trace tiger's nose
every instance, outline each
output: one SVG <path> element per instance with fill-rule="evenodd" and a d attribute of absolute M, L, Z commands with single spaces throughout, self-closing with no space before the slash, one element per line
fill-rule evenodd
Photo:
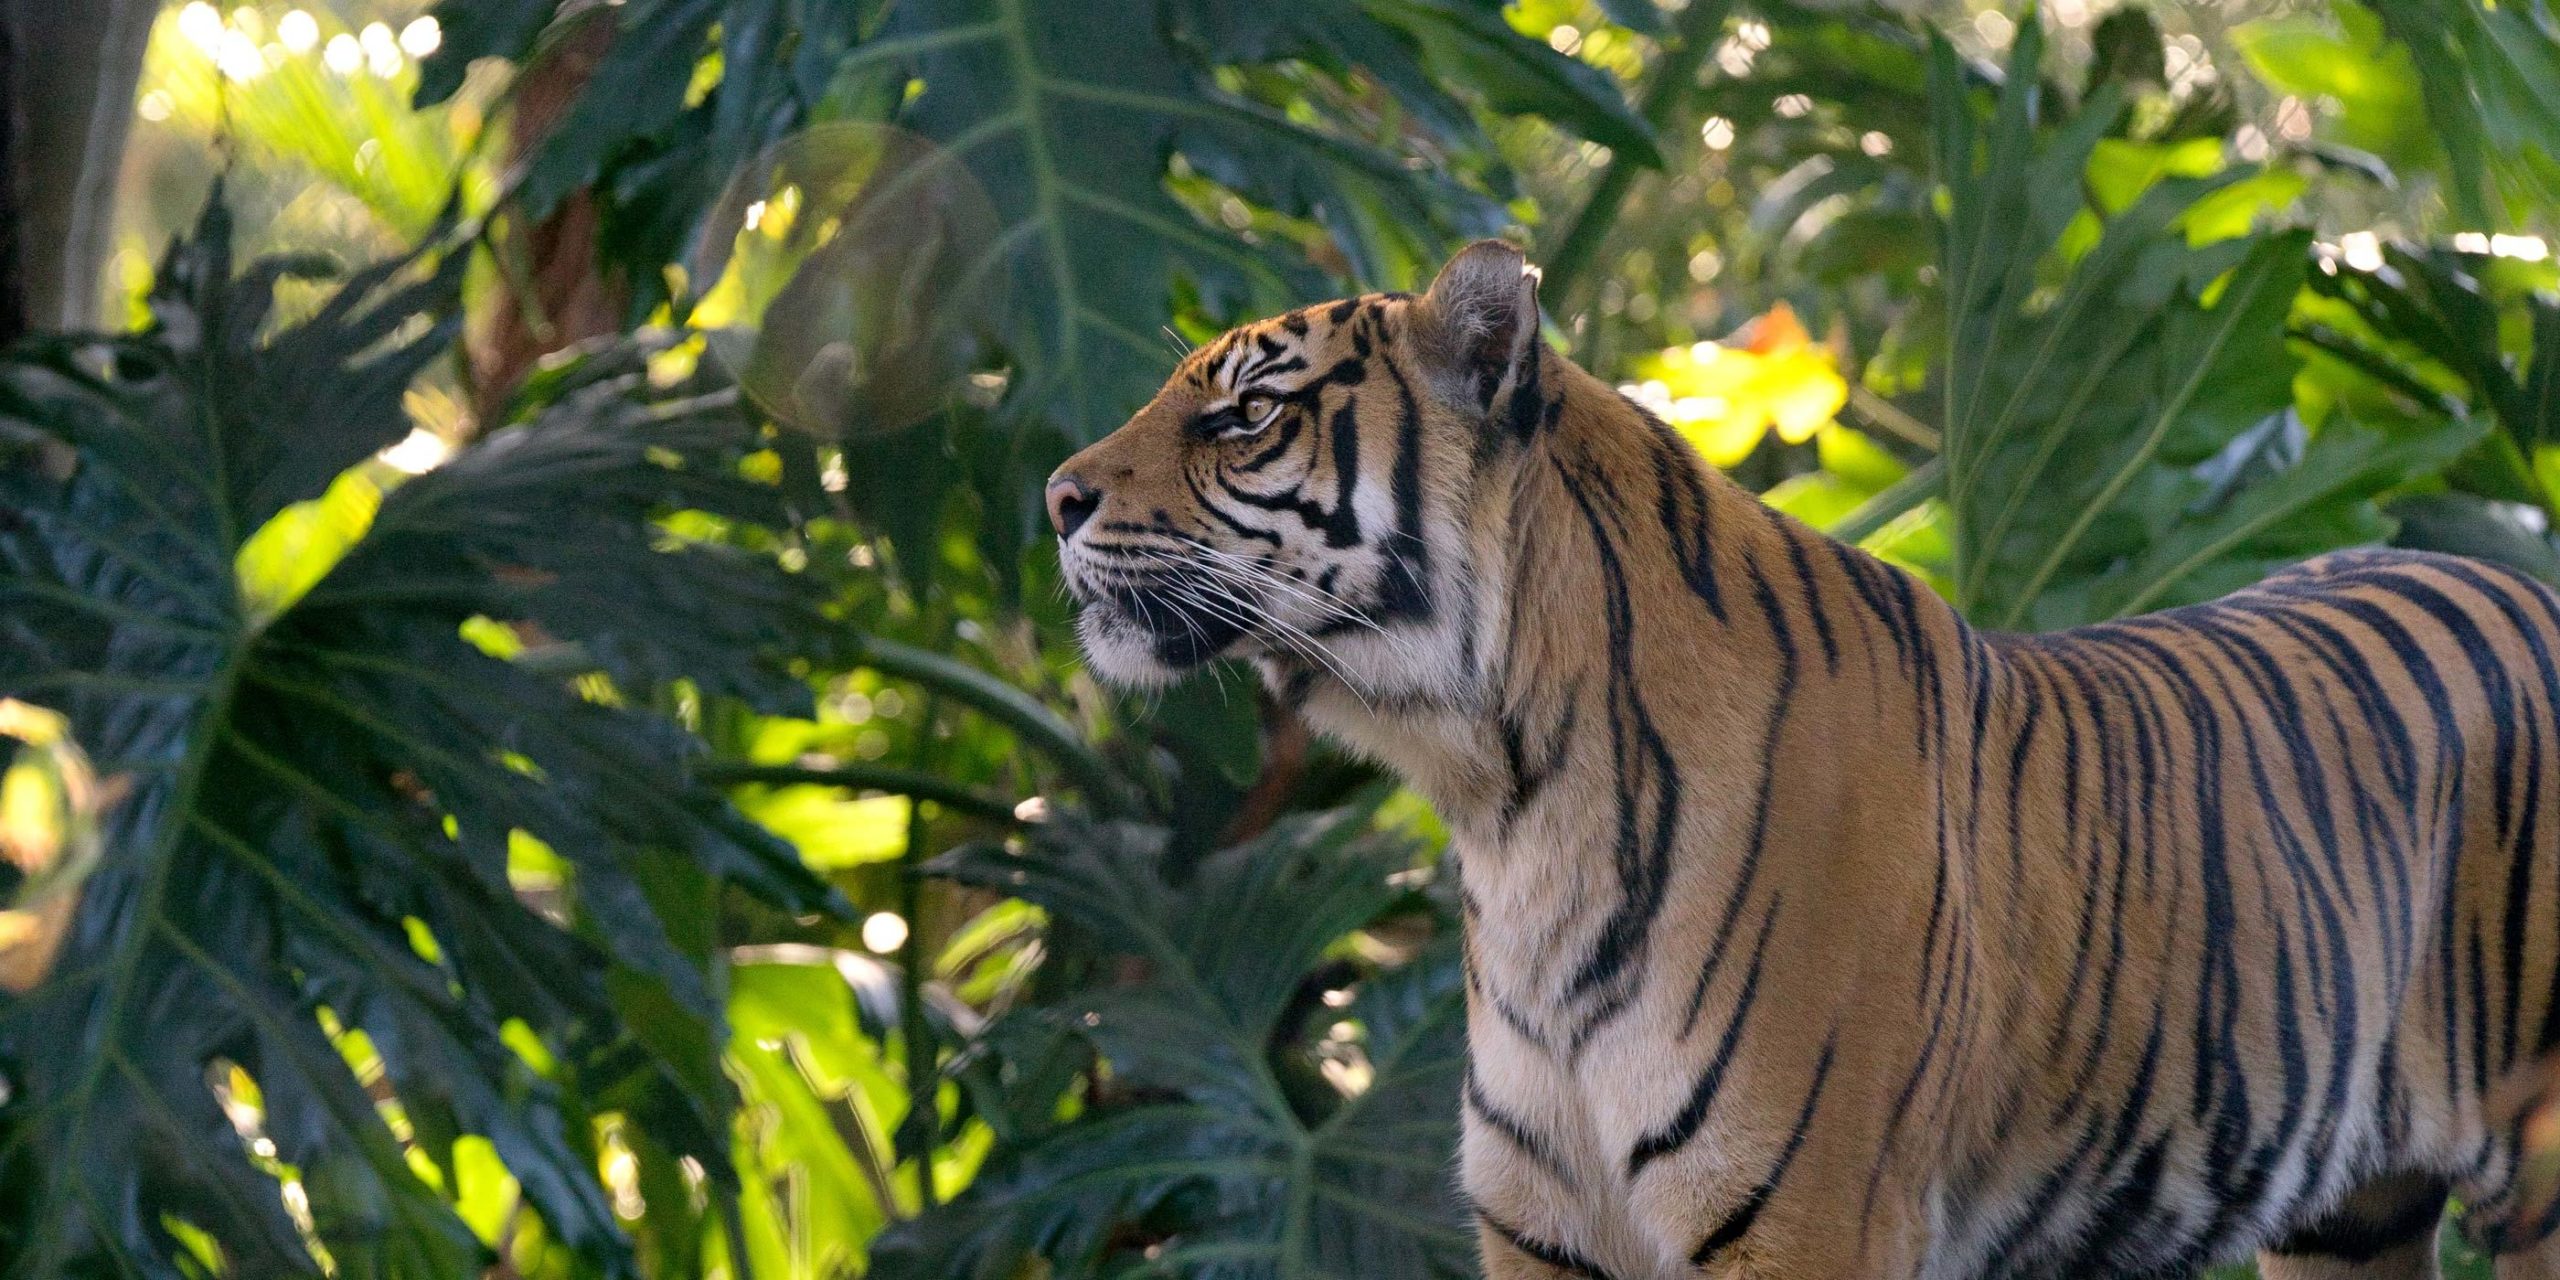
<path fill-rule="evenodd" d="M 1062 540 L 1070 537 L 1086 523 L 1099 507 L 1102 496 L 1074 474 L 1062 474 L 1053 478 L 1046 489 L 1046 505 L 1052 524 Z"/>

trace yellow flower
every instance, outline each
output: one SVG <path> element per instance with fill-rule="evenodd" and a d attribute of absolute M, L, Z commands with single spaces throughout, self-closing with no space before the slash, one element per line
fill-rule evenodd
<path fill-rule="evenodd" d="M 1708 341 L 1666 350 L 1637 363 L 1640 380 L 1621 389 L 1665 418 L 1715 466 L 1729 468 L 1748 456 L 1770 429 L 1791 445 L 1809 441 L 1846 403 L 1848 387 L 1830 350 L 1814 342 L 1791 308 L 1781 301 L 1725 342 Z"/>

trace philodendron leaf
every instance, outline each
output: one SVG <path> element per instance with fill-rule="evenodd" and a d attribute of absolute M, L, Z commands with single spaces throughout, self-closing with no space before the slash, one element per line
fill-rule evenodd
<path fill-rule="evenodd" d="M 2292 413 L 2295 355 L 2286 328 L 2312 262 L 2308 232 L 2258 233 L 2217 241 L 2198 234 L 2188 217 L 2249 176 L 2247 169 L 2158 180 L 2101 223 L 2095 242 L 2074 253 L 2069 233 L 2092 215 L 2081 177 L 2118 108 L 2112 89 L 2100 89 L 2074 118 L 2040 121 L 2036 78 L 2042 33 L 2032 21 L 2022 28 L 2005 86 L 1989 121 L 1976 118 L 1951 48 L 1933 49 L 1933 108 L 1939 173 L 1951 196 L 1942 268 L 1953 340 L 1944 374 L 1944 491 L 1953 522 L 1956 602 L 1975 620 L 1997 627 L 2055 628 L 2211 597 L 2252 581 L 2280 563 L 2389 534 L 2374 497 L 2393 484 L 2441 470 L 2478 438 L 2476 426 L 2449 418 L 2410 418 L 2384 428 L 2338 413 L 2310 430 Z"/>
<path fill-rule="evenodd" d="M 607 244 L 650 303 L 665 265 L 700 233 L 696 216 L 737 168 L 812 119 L 876 113 L 959 159 L 991 198 L 1002 226 L 977 267 L 1012 300 L 994 337 L 1016 366 L 1010 406 L 1049 417 L 1075 440 L 1098 438 L 1147 400 L 1175 358 L 1162 335 L 1185 297 L 1214 317 L 1267 311 L 1338 292 L 1290 237 L 1242 234 L 1200 214 L 1203 178 L 1257 206 L 1313 224 L 1367 284 L 1422 270 L 1451 239 L 1497 232 L 1505 216 L 1497 200 L 1449 176 L 1473 168 L 1499 173 L 1469 100 L 1508 112 L 1546 115 L 1562 127 L 1650 161 L 1658 156 L 1651 132 L 1607 74 L 1509 26 L 1500 0 L 1312 0 L 1284 7 L 1170 0 L 1162 4 L 1048 0 L 851 0 L 630 0 L 595 19 L 615 23 L 615 39 L 583 92 L 524 167 L 517 195 L 537 213 L 582 186 L 599 195 Z M 469 57 L 533 57 L 544 27 L 484 0 L 442 0 L 436 11 L 458 35 L 424 69 L 422 97 L 450 91 Z M 1343 93 L 1256 96 L 1248 73 L 1285 78 L 1311 72 L 1335 79 Z M 1384 97 L 1403 119 L 1382 127 L 1368 101 Z M 1456 154 L 1469 164 L 1406 164 L 1407 156 Z M 719 75 L 703 94 L 699 70 L 716 50 Z M 1620 16 L 1641 22 L 1643 5 L 1618 4 Z"/>
<path fill-rule="evenodd" d="M 1098 438 L 1151 396 L 1171 362 L 1159 331 L 1171 318 L 1175 284 L 1184 281 L 1213 315 L 1276 309 L 1324 292 L 1327 284 L 1297 253 L 1205 223 L 1174 197 L 1165 184 L 1168 156 L 1260 203 L 1323 223 L 1359 263 L 1413 258 L 1412 239 L 1448 233 L 1445 210 L 1456 209 L 1482 230 L 1488 207 L 1341 129 L 1304 122 L 1220 86 L 1215 68 L 1236 60 L 1235 50 L 1313 53 L 1342 66 L 1353 56 L 1377 62 L 1393 83 L 1424 80 L 1398 29 L 1363 13 L 1329 46 L 1308 40 L 1303 25 L 1201 19 L 1194 4 L 1175 9 L 1183 24 L 1169 29 L 1152 5 L 1088 5 L 1077 0 L 914 0 L 894 6 L 880 35 L 854 56 L 892 60 L 924 84 L 897 120 L 962 156 L 992 197 L 1005 230 L 991 250 L 1013 301 L 1007 344 L 1020 366 L 1017 405 L 1044 412 L 1080 439 Z M 1416 99 L 1425 117 L 1459 118 L 1436 92 Z M 1504 28 L 1499 48 L 1553 52 Z"/>
<path fill-rule="evenodd" d="M 2479 227 L 2496 223 L 2500 209 L 2529 210 L 2548 203 L 2560 185 L 2560 24 L 2545 4 L 2480 4 L 2469 0 L 2371 0 L 2368 6 L 2394 42 L 2408 50 L 2429 124 L 2444 149 L 2451 172 L 2448 194 L 2462 223 Z"/>
<path fill-rule="evenodd" d="M 2345 304 L 2381 346 L 2365 346 L 2365 335 L 2337 336 L 2371 359 L 2399 364 L 2410 354 L 2437 366 L 2463 387 L 2463 396 L 2475 409 L 2491 415 L 2522 455 L 2560 441 L 2560 303 L 2539 288 L 2500 286 L 2495 275 L 2510 264 L 2490 256 L 2430 246 L 2388 245 L 2381 270 L 2343 271 L 2313 280 L 2314 289 Z M 2502 336 L 2512 329 L 2526 335 L 2523 353 Z"/>
<path fill-rule="evenodd" d="M 269 325 L 276 263 L 232 275 L 220 206 L 163 266 L 150 328 L 131 337 L 53 340 L 0 362 L 0 441 L 53 440 L 71 465 L 0 468 L 0 695 L 58 708 L 118 794 L 62 953 L 44 985 L 0 1003 L 0 1269 L 13 1276 L 203 1274 L 208 1247 L 236 1275 L 358 1274 L 431 1278 L 477 1273 L 490 1259 L 454 1207 L 455 1139 L 484 1137 L 548 1232 L 589 1273 L 626 1274 L 629 1254 L 562 1074 L 625 1100 L 627 1121 L 705 1168 L 715 1198 L 729 1188 L 716 978 L 693 927 L 674 923 L 664 893 L 734 882 L 794 911 L 831 904 L 794 855 L 688 776 L 692 739 L 673 725 L 598 699 L 465 639 L 474 628 L 574 649 L 618 689 L 639 695 L 678 675 L 779 708 L 803 693 L 781 664 L 780 640 L 806 607 L 788 575 L 754 556 L 676 542 L 654 517 L 683 509 L 770 520 L 779 503 L 735 466 L 755 437 L 717 403 L 648 407 L 605 395 L 572 399 L 402 484 L 364 458 L 408 432 L 399 391 L 450 336 L 461 254 L 432 270 L 404 263 L 356 275 L 307 322 Z M 273 556 L 259 529 L 336 485 L 376 489 L 371 519 L 318 581 L 262 596 L 243 568 Z M 567 864 L 554 902 L 537 911 L 510 883 L 510 851 L 529 840 Z"/>
<path fill-rule="evenodd" d="M 1449 1180 L 1461 1072 L 1463 982 L 1451 944 L 1364 979 L 1338 1017 L 1358 1034 L 1314 1047 L 1340 1064 L 1318 1105 L 1285 1087 L 1276 1063 L 1290 1056 L 1288 1016 L 1314 971 L 1347 932 L 1373 920 L 1404 894 L 1389 879 L 1411 856 L 1397 843 L 1359 835 L 1367 815 L 1357 810 L 1288 821 L 1260 839 L 1202 860 L 1179 885 L 1164 879 L 1164 833 L 1132 824 L 1092 825 L 1066 815 L 1039 829 L 1024 850 L 967 849 L 937 864 L 946 875 L 1025 899 L 1128 955 L 1145 978 L 1083 995 L 1051 1012 L 1091 1041 L 1109 1066 L 1114 1093 L 1141 1100 L 1097 1106 L 1078 1119 L 998 1149 L 969 1191 L 949 1205 L 890 1231 L 873 1252 L 874 1276 L 1006 1278 L 1037 1257 L 1059 1278 L 1135 1274 L 1278 1280 L 1362 1274 L 1422 1277 L 1470 1275 L 1473 1248 Z"/>

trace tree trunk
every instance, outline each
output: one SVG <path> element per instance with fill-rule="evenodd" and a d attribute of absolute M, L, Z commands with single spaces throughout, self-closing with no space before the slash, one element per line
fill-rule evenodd
<path fill-rule="evenodd" d="M 23 251 L 23 215 L 20 196 L 24 189 L 23 156 L 17 139 L 23 134 L 19 111 L 16 25 L 13 7 L 0 7 L 0 350 L 11 346 L 28 331 L 25 255 Z"/>
<path fill-rule="evenodd" d="M 619 332 L 629 294 L 620 280 L 605 275 L 597 265 L 599 210 L 591 192 L 572 192 L 546 218 L 528 225 L 517 220 L 517 234 L 495 250 L 508 260 L 467 343 L 474 419 L 482 431 L 495 426 L 527 374 L 545 357 L 587 340 Z M 528 163 L 578 98 L 617 37 L 616 9 L 601 6 L 584 12 L 549 51 L 519 71 L 509 141 L 509 165 Z"/>
<path fill-rule="evenodd" d="M 16 289 L 17 302 L 0 328 L 75 329 L 96 328 L 99 318 L 99 275 L 111 249 L 116 190 L 144 54 L 159 6 L 156 0 L 0 0 L 8 50 L 0 58 L 0 90 L 6 90 L 8 122 L 0 127 L 0 179 L 10 186 L 0 197 L 1 272 Z"/>

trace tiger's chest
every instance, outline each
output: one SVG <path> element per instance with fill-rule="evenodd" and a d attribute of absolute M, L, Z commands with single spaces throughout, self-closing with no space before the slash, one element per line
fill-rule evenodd
<path fill-rule="evenodd" d="M 1470 1198 L 1489 1219 L 1586 1260 L 1612 1280 L 1697 1276 L 1693 1227 L 1717 1207 L 1735 1204 L 1749 1194 L 1756 1135 L 1778 1073 L 1727 1051 L 1711 1108 L 1689 1106 L 1719 1038 L 1713 1008 L 1687 1018 L 1688 993 L 1663 965 L 1641 965 L 1635 981 L 1594 981 L 1588 959 L 1608 938 L 1616 887 L 1605 867 L 1549 858 L 1536 877 L 1490 873 L 1479 855 L 1463 878 L 1470 928 L 1469 1065 L 1461 1146 L 1461 1179 Z"/>
<path fill-rule="evenodd" d="M 1491 1219 L 1594 1264 L 1593 1273 L 1624 1280 L 1695 1276 L 1688 1243 L 1672 1239 L 1664 1226 L 1695 1217 L 1693 1212 L 1661 1213 L 1662 1180 L 1632 1170 L 1630 1156 L 1640 1147 L 1650 1114 L 1661 1100 L 1664 1053 L 1606 1029 L 1578 1047 L 1554 1042 L 1509 999 L 1498 1000 L 1482 986 L 1470 1003 L 1470 1058 L 1460 1156 L 1460 1178 L 1470 1200 Z M 1693 1143 L 1696 1155 L 1711 1156 L 1721 1137 L 1712 1124 Z M 1694 1202 L 1702 1193 L 1694 1168 L 1676 1196 Z"/>

